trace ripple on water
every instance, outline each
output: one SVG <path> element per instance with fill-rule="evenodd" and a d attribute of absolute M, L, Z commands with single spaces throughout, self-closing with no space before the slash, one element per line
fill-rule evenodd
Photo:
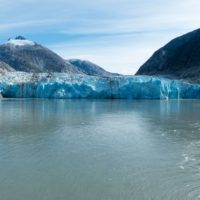
<path fill-rule="evenodd" d="M 199 183 L 200 177 L 200 141 L 194 141 L 188 144 L 183 154 L 181 155 L 182 159 L 180 163 L 179 167 L 183 172 L 183 173 L 188 176 L 185 176 L 185 180 L 187 183 L 185 187 L 184 195 L 184 199 L 191 199 L 193 200 L 200 199 L 200 181 Z"/>

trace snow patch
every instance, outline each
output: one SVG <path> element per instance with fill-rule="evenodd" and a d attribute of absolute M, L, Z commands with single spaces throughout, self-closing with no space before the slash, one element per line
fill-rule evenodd
<path fill-rule="evenodd" d="M 35 42 L 28 40 L 22 40 L 14 39 L 11 39 L 5 43 L 8 44 L 16 46 L 25 46 L 29 45 L 30 46 L 34 46 L 35 44 Z"/>

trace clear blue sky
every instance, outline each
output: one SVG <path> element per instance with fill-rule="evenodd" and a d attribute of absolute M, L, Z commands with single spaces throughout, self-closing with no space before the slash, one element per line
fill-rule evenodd
<path fill-rule="evenodd" d="M 90 60 L 113 72 L 117 72 L 127 74 L 131 74 L 135 73 L 139 66 L 144 63 L 149 56 L 158 48 L 162 46 L 167 42 L 177 36 L 200 27 L 200 0 L 169 0 L 165 1 L 157 0 L 66 0 L 9 0 L 0 0 L 0 42 L 2 43 L 9 38 L 22 35 L 30 39 L 47 46 L 65 58 L 78 58 Z"/>

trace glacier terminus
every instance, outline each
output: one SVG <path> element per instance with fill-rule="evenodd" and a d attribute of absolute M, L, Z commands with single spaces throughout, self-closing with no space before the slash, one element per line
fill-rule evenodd
<path fill-rule="evenodd" d="M 196 84 L 193 84 L 179 80 L 172 80 L 164 78 L 149 76 L 124 76 L 102 77 L 82 75 L 75 75 L 63 73 L 37 73 L 15 72 L 10 72 L 0 76 L 0 94 L 5 98 L 44 98 L 67 99 L 79 98 L 122 99 L 200 99 L 200 85 Z"/>

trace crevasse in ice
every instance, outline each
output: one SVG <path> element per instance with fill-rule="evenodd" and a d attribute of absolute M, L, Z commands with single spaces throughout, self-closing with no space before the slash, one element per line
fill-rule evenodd
<path fill-rule="evenodd" d="M 66 99 L 71 98 L 96 98 L 119 99 L 174 99 L 185 98 L 200 99 L 200 85 L 196 84 L 190 84 L 185 82 L 155 77 L 145 76 L 119 76 L 107 78 L 97 77 L 92 76 L 74 75 L 70 75 L 63 73 L 41 74 L 34 74 L 19 72 L 13 72 L 5 75 L 0 75 L 0 92 L 3 97 L 14 98 L 62 98 Z"/>

